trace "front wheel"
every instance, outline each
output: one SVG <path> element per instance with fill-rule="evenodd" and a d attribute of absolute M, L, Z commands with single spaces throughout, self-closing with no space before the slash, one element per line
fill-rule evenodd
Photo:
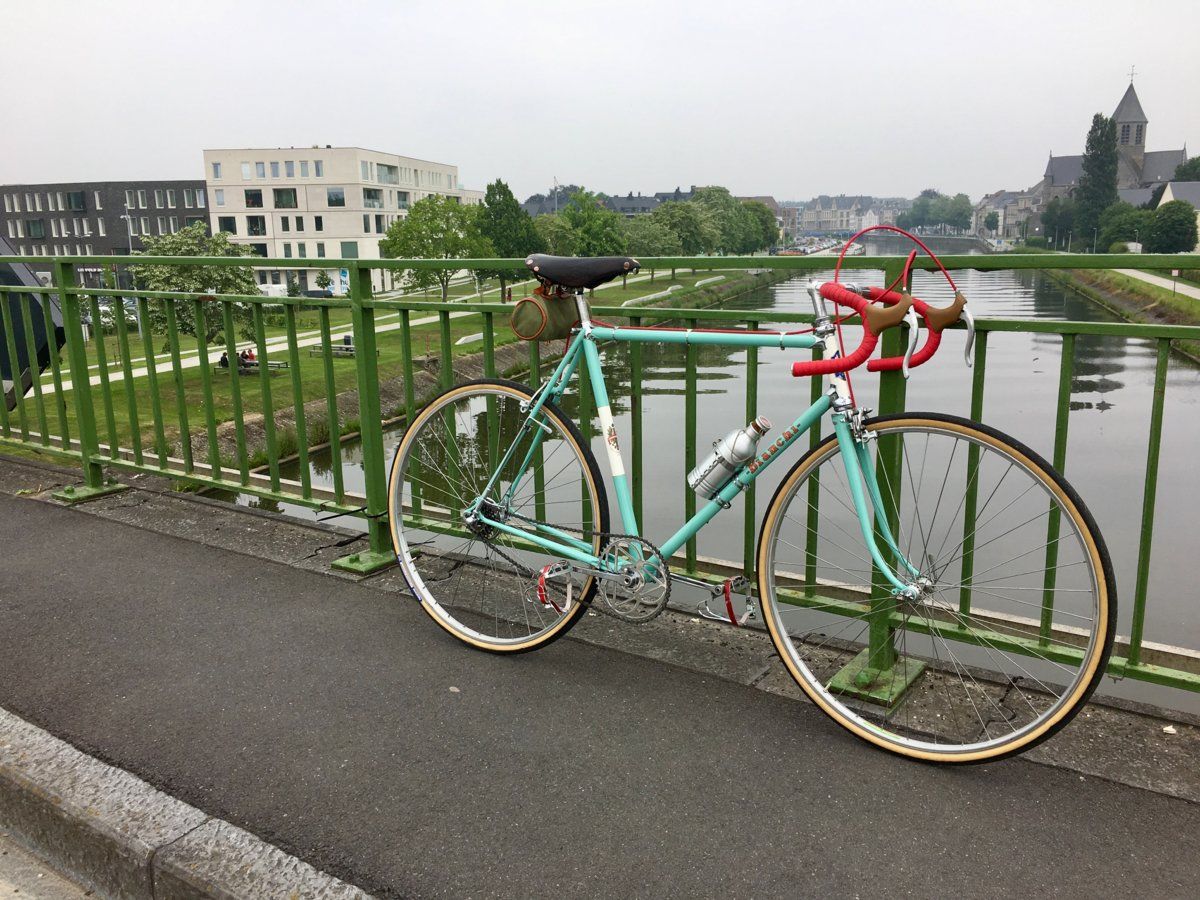
<path fill-rule="evenodd" d="M 789 672 L 819 708 L 859 737 L 898 754 L 933 762 L 964 763 L 998 759 L 1028 749 L 1063 727 L 1092 693 L 1104 672 L 1116 627 L 1114 581 L 1107 551 L 1091 515 L 1070 485 L 1033 451 L 994 429 L 955 416 L 910 413 L 867 420 L 867 439 L 855 459 L 878 483 L 872 528 L 884 560 L 911 591 L 898 593 L 870 557 L 855 509 L 846 462 L 833 436 L 805 455 L 783 479 L 765 514 L 757 551 L 758 586 L 770 635 Z"/>
<path fill-rule="evenodd" d="M 564 634 L 576 622 L 596 591 L 595 578 L 559 565 L 563 559 L 538 541 L 573 542 L 580 552 L 597 554 L 609 525 L 608 504 L 596 461 L 575 424 L 549 401 L 531 421 L 532 396 L 526 387 L 511 381 L 487 380 L 468 383 L 446 390 L 414 418 L 396 451 L 389 480 L 389 508 L 392 537 L 400 568 L 414 596 L 438 624 L 466 644 L 497 653 L 521 652 L 544 646 Z"/>

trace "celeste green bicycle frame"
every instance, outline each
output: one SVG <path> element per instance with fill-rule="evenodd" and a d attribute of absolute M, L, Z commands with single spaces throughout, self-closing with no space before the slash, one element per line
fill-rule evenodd
<path fill-rule="evenodd" d="M 604 565 L 589 543 L 545 523 L 527 523 L 533 530 L 490 519 L 481 501 L 491 495 L 503 471 L 531 430 L 534 436 L 499 507 L 505 509 L 537 453 L 547 428 L 539 419 L 544 404 L 562 397 L 582 358 L 590 380 L 614 486 L 624 535 L 640 535 L 607 393 L 597 343 L 602 341 L 737 347 L 771 347 L 783 349 L 810 349 L 821 344 L 829 357 L 839 349 L 830 335 L 719 331 L 591 325 L 585 303 L 579 297 L 582 323 L 550 378 L 537 388 L 520 431 L 495 468 L 485 488 L 468 510 L 491 527 L 584 566 L 600 568 Z M 862 535 L 875 565 L 899 592 L 910 588 L 893 573 L 901 569 L 915 576 L 919 571 L 901 552 L 884 515 L 872 516 L 871 512 L 886 509 L 865 444 L 854 431 L 845 377 L 837 373 L 829 376 L 829 390 L 791 423 L 780 435 L 739 470 L 720 492 L 658 547 L 663 561 L 669 561 L 673 554 L 744 491 L 803 434 L 834 407 L 836 398 L 846 398 L 831 415 Z M 896 562 L 894 566 L 885 559 L 875 538 L 876 528 Z"/>

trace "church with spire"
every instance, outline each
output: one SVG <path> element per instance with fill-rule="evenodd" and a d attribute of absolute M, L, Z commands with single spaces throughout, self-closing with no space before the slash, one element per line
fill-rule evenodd
<path fill-rule="evenodd" d="M 1111 116 L 1116 125 L 1118 153 L 1118 192 L 1120 199 L 1137 206 L 1149 201 L 1154 188 L 1171 180 L 1177 166 L 1187 161 L 1186 148 L 1150 151 L 1146 149 L 1149 123 L 1132 81 Z M 1082 173 L 1083 155 L 1058 156 L 1050 155 L 1042 180 L 1033 190 L 1039 193 L 1042 207 L 1055 197 L 1071 196 Z"/>

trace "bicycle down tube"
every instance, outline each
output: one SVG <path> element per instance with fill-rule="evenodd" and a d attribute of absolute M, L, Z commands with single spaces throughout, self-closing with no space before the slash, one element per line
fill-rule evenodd
<path fill-rule="evenodd" d="M 537 419 L 545 402 L 560 398 L 583 359 L 591 384 L 624 534 L 634 536 L 640 534 L 601 366 L 597 341 L 798 349 L 822 346 L 828 359 L 839 351 L 832 335 L 795 334 L 625 327 L 591 324 L 585 303 L 580 297 L 581 327 L 552 374 L 534 394 L 521 435 L 533 430 L 534 436 L 509 490 L 510 494 L 537 455 L 545 430 Z M 866 451 L 851 431 L 848 387 L 842 374 L 828 375 L 829 389 L 748 463 L 742 466 L 720 492 L 658 547 L 665 561 L 751 485 L 768 466 L 826 413 L 837 406 L 833 418 L 863 536 L 872 558 L 897 591 L 908 587 L 894 575 L 876 542 L 869 507 L 882 510 L 882 499 L 872 466 L 864 462 Z M 541 522 L 530 523 L 538 533 L 489 518 L 478 504 L 494 489 L 499 474 L 511 459 L 515 447 L 521 443 L 520 435 L 496 466 L 474 510 L 487 525 L 587 567 L 600 565 L 589 543 Z M 918 571 L 899 549 L 883 515 L 877 515 L 883 540 L 900 567 L 914 574 Z"/>

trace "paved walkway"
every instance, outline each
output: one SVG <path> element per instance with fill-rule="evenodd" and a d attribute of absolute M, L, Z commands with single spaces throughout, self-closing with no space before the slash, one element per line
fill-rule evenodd
<path fill-rule="evenodd" d="M 1117 269 L 1116 272 L 1168 290 L 1174 289 L 1177 294 L 1200 300 L 1200 288 L 1190 285 L 1185 282 L 1180 282 L 1175 279 L 1151 274 L 1139 270 L 1127 269 Z"/>
<path fill-rule="evenodd" d="M 407 594 L 295 567 L 196 542 L 251 546 L 246 537 L 276 521 L 249 514 L 206 522 L 198 501 L 169 498 L 180 510 L 172 523 L 189 541 L 41 501 L 0 494 L 0 542 L 5 589 L 0 595 L 0 705 L 95 755 L 352 883 L 384 896 L 660 897 L 755 896 L 1192 896 L 1200 850 L 1200 805 L 1025 760 L 951 770 L 910 763 L 872 749 L 829 723 L 813 707 L 741 684 L 569 639 L 520 658 L 502 658 L 466 650 L 436 628 Z M 146 521 L 137 491 L 100 501 L 130 521 Z"/>

